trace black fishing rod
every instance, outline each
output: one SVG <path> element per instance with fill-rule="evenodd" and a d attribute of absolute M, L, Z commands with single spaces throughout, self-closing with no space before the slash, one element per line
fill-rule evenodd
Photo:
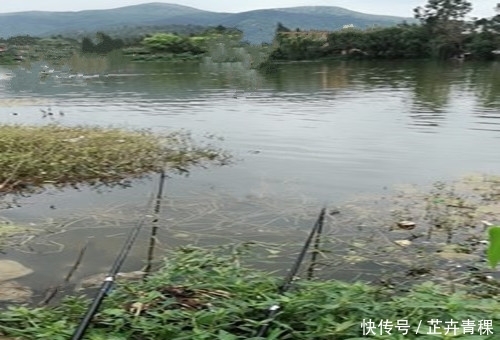
<path fill-rule="evenodd" d="M 308 274 L 307 279 L 309 280 L 313 279 L 315 268 L 317 264 L 317 257 L 320 252 L 320 245 L 322 236 L 323 228 L 323 221 L 321 221 L 316 230 L 314 248 L 312 252 L 311 261 L 310 265 L 308 269 Z"/>
<path fill-rule="evenodd" d="M 144 214 L 138 224 L 132 229 L 130 231 L 126 241 L 123 246 L 111 269 L 105 278 L 98 293 L 89 307 L 86 313 L 74 333 L 71 339 L 74 340 L 82 340 L 86 330 L 90 324 L 94 315 L 96 314 L 103 300 L 114 283 L 116 276 L 129 253 L 138 235 L 146 220 L 147 216 L 148 215 Z M 165 179 L 164 171 L 162 171 L 159 184 L 157 197 L 160 197 L 161 193 L 162 193 Z M 157 203 L 160 200 L 157 198 Z"/>
<path fill-rule="evenodd" d="M 145 274 L 145 277 L 149 275 L 151 271 L 152 265 L 154 258 L 154 252 L 157 240 L 158 224 L 159 217 L 158 216 L 160 211 L 161 203 L 163 195 L 163 189 L 164 185 L 160 183 L 160 186 L 157 194 L 155 207 L 154 210 L 154 217 L 152 229 L 150 237 L 150 241 L 148 249 L 147 260 L 147 264 L 144 270 Z M 162 169 L 160 178 L 160 182 L 164 182 L 166 177 L 165 169 Z"/>
<path fill-rule="evenodd" d="M 317 231 L 322 229 L 323 225 L 326 208 L 323 207 L 309 235 L 296 260 L 284 281 L 282 285 L 278 288 L 278 292 L 281 296 L 289 289 L 301 265 L 306 255 L 314 236 L 317 232 Z M 271 323 L 274 319 L 276 315 L 281 307 L 279 304 L 275 304 L 268 309 L 268 314 L 266 320 L 270 320 L 262 325 L 257 333 L 257 337 L 264 337 L 267 333 Z"/>

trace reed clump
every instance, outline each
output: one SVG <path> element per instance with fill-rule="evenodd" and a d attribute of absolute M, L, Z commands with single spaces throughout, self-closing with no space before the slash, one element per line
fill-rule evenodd
<path fill-rule="evenodd" d="M 47 184 L 58 186 L 82 184 L 116 183 L 126 179 L 140 177 L 152 172 L 159 171 L 165 167 L 180 172 L 187 172 L 190 166 L 210 163 L 227 164 L 230 158 L 226 152 L 216 148 L 209 143 L 196 144 L 189 133 L 183 131 L 164 134 L 155 134 L 148 130 L 137 130 L 131 131 L 115 128 L 81 126 L 69 127 L 52 124 L 43 126 L 0 125 L 0 193 L 8 193 L 33 190 Z"/>

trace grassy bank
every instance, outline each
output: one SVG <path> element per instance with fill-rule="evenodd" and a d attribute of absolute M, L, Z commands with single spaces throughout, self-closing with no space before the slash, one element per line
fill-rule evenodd
<path fill-rule="evenodd" d="M 391 339 L 496 339 L 500 330 L 500 305 L 495 298 L 480 298 L 459 291 L 451 292 L 447 287 L 425 282 L 403 292 L 396 292 L 390 288 L 359 283 L 349 284 L 333 280 L 323 281 L 297 280 L 291 290 L 283 296 L 276 294 L 281 278 L 249 267 L 245 261 L 254 255 L 254 251 L 241 246 L 227 246 L 213 249 L 182 248 L 170 254 L 161 269 L 146 280 L 118 284 L 105 301 L 87 334 L 88 339 L 256 339 L 255 333 L 266 318 L 268 308 L 277 302 L 281 308 L 267 335 L 267 339 Z M 89 301 L 82 297 L 70 297 L 59 306 L 39 308 L 13 307 L 0 313 L 0 330 L 5 335 L 27 339 L 68 339 L 85 311 Z M 480 334 L 480 320 L 491 320 L 493 335 Z M 430 319 L 436 319 L 442 322 L 437 330 L 441 335 L 428 335 Z M 374 334 L 366 335 L 361 323 L 370 319 L 375 323 Z M 457 321 L 456 330 L 452 330 L 445 336 L 445 322 Z M 404 330 L 396 328 L 397 319 L 402 325 L 406 320 L 410 328 L 407 335 L 403 335 Z M 464 320 L 473 320 L 473 335 L 463 325 Z M 382 330 L 378 327 L 380 320 L 389 321 Z"/>
<path fill-rule="evenodd" d="M 112 128 L 88 127 L 65 127 L 57 125 L 36 126 L 2 125 L 0 129 L 0 193 L 26 191 L 39 188 L 46 184 L 51 184 L 56 186 L 100 183 L 113 184 L 129 178 L 137 177 L 160 170 L 166 165 L 170 170 L 186 172 L 191 165 L 201 165 L 206 162 L 224 164 L 229 158 L 227 154 L 209 145 L 196 145 L 188 134 L 179 132 L 162 135 L 158 135 L 145 131 L 128 131 Z"/>

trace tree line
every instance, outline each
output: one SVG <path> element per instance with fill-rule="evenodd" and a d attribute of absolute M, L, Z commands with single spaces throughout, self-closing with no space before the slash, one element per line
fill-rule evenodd
<path fill-rule="evenodd" d="M 85 37 L 82 39 L 81 48 L 82 53 L 107 53 L 113 50 L 121 48 L 125 45 L 122 39 L 114 39 L 108 35 L 102 32 L 97 32 L 95 36 L 97 40 L 95 44 L 90 37 Z"/>
<path fill-rule="evenodd" d="M 239 30 L 234 28 L 228 28 L 221 25 L 214 27 L 204 27 L 202 31 L 197 25 L 195 30 L 191 28 L 190 34 L 180 34 L 177 32 L 162 32 L 148 33 L 142 36 L 124 40 L 119 38 L 114 39 L 110 36 L 102 32 L 98 32 L 95 37 L 96 43 L 89 37 L 83 37 L 81 44 L 81 51 L 84 53 L 107 53 L 113 50 L 125 47 L 140 47 L 152 53 L 160 53 L 183 54 L 199 55 L 205 53 L 210 42 L 222 36 L 229 37 L 236 37 L 240 40 L 243 33 Z"/>
<path fill-rule="evenodd" d="M 415 24 L 403 23 L 393 27 L 378 27 L 366 29 L 346 28 L 321 35 L 295 33 L 280 23 L 276 30 L 275 47 L 270 59 L 291 60 L 312 59 L 342 55 L 351 57 L 396 59 L 403 58 L 432 58 L 437 59 L 462 58 L 466 57 L 485 60 L 494 58 L 496 50 L 500 49 L 500 3 L 495 9 L 498 13 L 490 18 L 466 20 L 466 16 L 472 11 L 472 4 L 465 0 L 429 0 L 425 6 L 420 6 L 414 9 L 414 17 L 420 22 Z"/>

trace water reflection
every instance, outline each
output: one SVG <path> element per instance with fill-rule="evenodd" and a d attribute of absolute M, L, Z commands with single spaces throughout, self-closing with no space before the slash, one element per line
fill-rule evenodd
<path fill-rule="evenodd" d="M 475 117 L 476 117 L 475 121 L 478 126 L 471 129 L 480 130 L 498 132 L 500 132 L 500 111 L 497 109 L 492 109 L 484 110 L 479 110 L 474 111 Z"/>
<path fill-rule="evenodd" d="M 475 90 L 476 93 L 481 100 L 481 103 L 484 109 L 493 109 L 500 110 L 500 63 L 496 62 L 488 65 L 489 66 L 479 65 L 472 68 L 469 83 L 471 86 L 476 85 Z"/>
<path fill-rule="evenodd" d="M 64 124 L 88 124 L 111 125 L 158 130 L 185 128 L 197 134 L 212 132 L 227 138 L 225 146 L 246 159 L 245 165 L 233 168 L 228 177 L 211 174 L 211 179 L 228 182 L 235 186 L 258 185 L 263 178 L 272 182 L 277 178 L 294 181 L 299 179 L 304 189 L 315 195 L 329 197 L 332 191 L 344 195 L 354 190 L 379 188 L 398 180 L 420 181 L 482 167 L 492 168 L 491 162 L 477 163 L 475 158 L 495 159 L 490 147 L 493 138 L 497 139 L 500 86 L 500 63 L 439 63 L 422 61 L 304 62 L 279 65 L 277 73 L 265 74 L 249 69 L 244 62 L 216 63 L 208 59 L 200 63 L 126 63 L 117 55 L 109 59 L 75 58 L 66 65 L 47 65 L 55 72 L 40 78 L 44 62 L 7 69 L 13 75 L 10 79 L 0 81 L 0 122 L 46 123 L 40 116 L 39 110 L 50 105 L 57 113 L 60 109 L 67 114 L 59 121 Z M 429 157 L 436 160 L 437 168 L 431 171 L 427 167 Z M 465 149 L 458 158 L 454 153 L 460 144 Z M 320 182 L 322 178 L 336 178 L 325 185 Z M 311 176 L 311 167 L 316 169 L 317 176 Z M 249 157 L 249 150 L 260 152 Z M 13 110 L 20 115 L 11 116 Z"/>

